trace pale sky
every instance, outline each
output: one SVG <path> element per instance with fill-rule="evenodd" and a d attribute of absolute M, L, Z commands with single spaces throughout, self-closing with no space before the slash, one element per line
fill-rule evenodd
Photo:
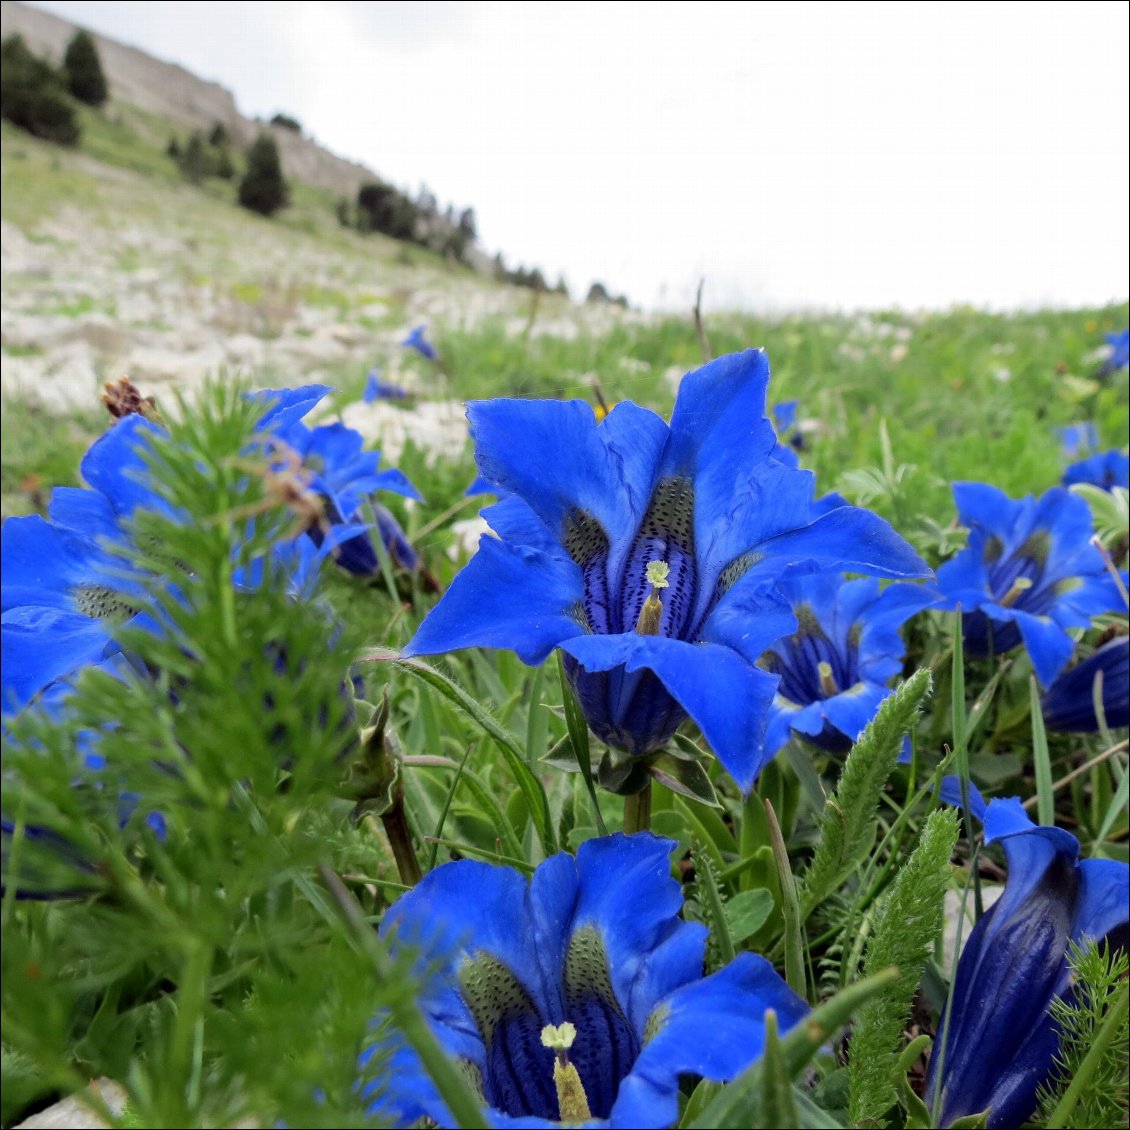
<path fill-rule="evenodd" d="M 644 308 L 687 308 L 702 276 L 708 309 L 942 307 L 963 301 L 999 309 L 1124 301 L 1130 289 L 1130 6 L 1126 3 L 550 3 L 120 2 L 41 2 L 36 5 L 224 84 L 248 117 L 288 112 L 322 143 L 413 192 L 425 182 L 443 202 L 474 206 L 484 249 L 566 279 L 578 297 L 596 277 Z"/>

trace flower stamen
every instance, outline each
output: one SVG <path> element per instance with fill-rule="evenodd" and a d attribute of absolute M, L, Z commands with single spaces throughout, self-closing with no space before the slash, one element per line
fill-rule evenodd
<path fill-rule="evenodd" d="M 820 684 L 821 692 L 825 697 L 831 697 L 839 694 L 839 688 L 833 672 L 832 666 L 827 661 L 820 661 L 817 666 Z"/>
<path fill-rule="evenodd" d="M 648 563 L 646 567 L 646 580 L 649 586 L 648 594 L 641 608 L 635 629 L 638 634 L 647 635 L 659 635 L 663 606 L 658 590 L 669 587 L 668 577 L 671 569 L 665 561 L 657 560 Z"/>
<path fill-rule="evenodd" d="M 1017 577 L 1013 582 L 1009 590 L 1000 601 L 1001 607 L 1012 607 L 1024 592 L 1028 590 L 1033 586 L 1033 582 L 1030 578 L 1024 577 Z"/>
<path fill-rule="evenodd" d="M 573 1124 L 590 1120 L 592 1116 L 583 1084 L 575 1066 L 570 1063 L 567 1050 L 572 1046 L 577 1034 L 575 1026 L 567 1021 L 558 1026 L 547 1025 L 542 1028 L 540 1038 L 543 1046 L 556 1052 L 553 1073 L 558 1100 L 560 1119 L 563 1123 Z"/>

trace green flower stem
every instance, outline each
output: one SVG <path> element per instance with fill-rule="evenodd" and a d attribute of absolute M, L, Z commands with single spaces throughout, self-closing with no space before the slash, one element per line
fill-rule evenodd
<path fill-rule="evenodd" d="M 648 778 L 642 790 L 624 798 L 623 829 L 627 834 L 650 830 L 651 819 L 652 789 L 651 779 Z"/>
<path fill-rule="evenodd" d="M 403 789 L 398 781 L 392 805 L 380 817 L 392 850 L 400 878 L 406 886 L 413 887 L 421 880 L 422 874 L 413 844 L 404 804 Z"/>

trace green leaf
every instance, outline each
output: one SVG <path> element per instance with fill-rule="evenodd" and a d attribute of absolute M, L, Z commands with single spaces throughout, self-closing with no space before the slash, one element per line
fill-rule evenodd
<path fill-rule="evenodd" d="M 853 1125 L 877 1124 L 898 1098 L 899 1042 L 910 1013 L 912 999 L 942 923 L 942 904 L 949 874 L 949 862 L 958 832 L 957 812 L 946 808 L 929 814 L 918 845 L 902 868 L 876 912 L 863 966 L 866 974 L 893 966 L 899 969 L 899 977 L 860 1009 L 851 1040 L 849 1122 Z"/>
<path fill-rule="evenodd" d="M 595 820 L 602 835 L 606 835 L 607 831 L 601 814 L 592 771 L 589 731 L 587 722 L 573 692 L 564 668 L 563 654 L 559 649 L 557 655 L 559 676 L 568 735 L 572 748 L 573 758 L 582 775 L 592 806 Z"/>
<path fill-rule="evenodd" d="M 663 753 L 649 762 L 648 771 L 653 778 L 674 792 L 718 810 L 722 808 L 712 783 L 701 762 Z"/>
<path fill-rule="evenodd" d="M 878 713 L 848 754 L 835 794 L 826 803 L 821 820 L 820 839 L 812 860 L 799 885 L 802 919 L 842 884 L 866 856 L 874 840 L 876 824 L 875 818 L 883 788 L 897 761 L 903 737 L 912 726 L 922 703 L 932 687 L 929 669 L 920 669 L 882 703 Z"/>
<path fill-rule="evenodd" d="M 1039 690 L 1035 675 L 1030 675 L 1029 680 L 1029 696 L 1032 736 L 1034 769 L 1036 782 L 1038 823 L 1050 827 L 1055 824 L 1055 803 L 1053 777 L 1048 744 L 1041 706 Z"/>
<path fill-rule="evenodd" d="M 531 770 L 515 737 L 507 730 L 469 694 L 443 673 L 418 659 L 402 657 L 396 652 L 383 648 L 374 648 L 363 654 L 362 658 L 369 661 L 392 660 L 398 669 L 402 669 L 436 690 L 465 713 L 486 733 L 492 738 L 505 757 L 519 787 L 525 796 L 543 852 L 547 856 L 556 852 L 556 839 L 550 815 L 548 800 L 543 786 Z"/>
<path fill-rule="evenodd" d="M 764 1014 L 765 1032 L 765 1043 L 762 1064 L 762 1075 L 763 1085 L 761 1094 L 762 1106 L 760 1117 L 756 1122 L 750 1124 L 782 1130 L 799 1130 L 801 1124 L 794 1096 L 793 1086 L 787 1073 L 778 1033 L 776 1012 L 770 1008 Z"/>
<path fill-rule="evenodd" d="M 741 943 L 758 931 L 768 919 L 774 908 L 774 899 L 771 891 L 761 888 L 740 892 L 725 903 L 725 911 L 730 933 L 735 943 Z"/>

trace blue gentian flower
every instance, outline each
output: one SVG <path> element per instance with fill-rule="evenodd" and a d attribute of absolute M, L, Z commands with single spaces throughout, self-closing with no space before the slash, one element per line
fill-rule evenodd
<path fill-rule="evenodd" d="M 790 604 L 798 624 L 796 631 L 773 644 L 760 660 L 760 665 L 782 677 L 774 700 L 766 738 L 766 750 L 771 756 L 786 744 L 793 732 L 831 753 L 845 753 L 877 713 L 881 701 L 891 693 L 886 683 L 902 669 L 905 648 L 899 630 L 904 621 L 937 600 L 937 593 L 922 586 L 894 584 L 881 591 L 874 577 L 848 581 L 841 577 L 814 575 L 781 582 L 780 591 Z"/>
<path fill-rule="evenodd" d="M 1069 487 L 1076 484 L 1089 484 L 1097 486 L 1109 492 L 1115 487 L 1130 488 L 1130 456 L 1118 449 L 1095 454 L 1071 464 L 1065 469 L 1062 480 L 1064 486 Z"/>
<path fill-rule="evenodd" d="M 363 403 L 372 403 L 378 400 L 387 399 L 406 399 L 408 394 L 403 388 L 380 379 L 380 369 L 374 368 L 368 374 L 363 394 Z"/>
<path fill-rule="evenodd" d="M 427 327 L 424 323 L 413 328 L 400 344 L 405 348 L 413 349 L 428 360 L 436 360 L 438 356 L 437 351 L 425 336 Z"/>
<path fill-rule="evenodd" d="M 682 892 L 670 872 L 671 841 L 643 834 L 588 840 L 575 857 L 559 853 L 540 865 L 530 881 L 511 868 L 464 860 L 438 867 L 391 908 L 380 929 L 393 948 L 418 946 L 425 979 L 418 1002 L 440 1044 L 477 1085 L 485 1105 L 483 1125 L 498 1127 L 557 1127 L 560 1123 L 639 1128 L 672 1126 L 677 1119 L 679 1076 L 694 1075 L 720 1081 L 732 1079 L 762 1055 L 765 1010 L 775 1009 L 782 1032 L 802 1020 L 808 1010 L 763 958 L 745 952 L 710 977 L 702 978 L 707 929 L 678 919 Z M 396 1035 L 380 1034 L 377 1045 L 362 1057 L 363 1094 L 372 1100 L 371 1113 L 402 1127 L 428 1117 L 443 1127 L 453 1125 L 450 1114 L 414 1052 Z M 556 1054 L 541 1042 L 546 1025 L 574 1027 L 576 1036 L 564 1054 L 578 1075 L 589 1110 L 560 1110 L 554 1067 Z"/>
<path fill-rule="evenodd" d="M 1100 375 L 1108 375 L 1130 366 L 1130 328 L 1121 331 L 1105 335 L 1106 344 L 1109 348 L 1109 354 L 1100 367 L 1099 371 Z"/>
<path fill-rule="evenodd" d="M 1048 687 L 1042 698 L 1042 712 L 1047 727 L 1056 731 L 1078 732 L 1092 732 L 1100 729 L 1094 703 L 1094 682 L 1099 673 L 1103 675 L 1101 701 L 1106 724 L 1113 729 L 1130 725 L 1130 638 L 1124 635 L 1110 640 L 1081 662 L 1060 674 Z"/>
<path fill-rule="evenodd" d="M 176 519 L 169 505 L 148 483 L 142 450 L 162 428 L 139 415 L 126 415 L 94 443 L 82 459 L 81 473 L 89 488 L 56 488 L 51 495 L 47 520 L 37 515 L 13 518 L 4 522 L 0 605 L 3 658 L 0 703 L 4 712 L 20 709 L 49 684 L 119 652 L 110 630 L 115 624 L 135 620 L 143 603 L 143 577 L 131 577 L 119 550 L 128 545 L 131 534 L 128 522 L 136 509 L 156 510 Z M 316 403 L 327 390 L 317 386 L 270 393 L 264 401 L 265 413 L 258 425 L 260 430 L 287 426 Z"/>
<path fill-rule="evenodd" d="M 1042 685 L 1047 686 L 1069 659 L 1075 643 L 1066 629 L 1089 626 L 1093 616 L 1121 608 L 1121 596 L 1101 557 L 1090 541 L 1093 531 L 1092 516 L 1085 500 L 1060 487 L 1051 489 L 1039 498 L 1009 499 L 1000 489 L 986 484 L 958 482 L 953 487 L 960 520 L 970 531 L 967 547 L 939 569 L 937 583 L 945 598 L 941 607 L 962 610 L 965 653 L 978 658 L 1009 651 L 1023 642 Z"/>
<path fill-rule="evenodd" d="M 1070 992 L 1068 944 L 1090 941 L 1126 946 L 1130 889 L 1127 864 L 1109 860 L 1079 860 L 1079 842 L 1068 831 L 1033 824 L 1017 798 L 990 800 L 984 819 L 985 843 L 1001 841 L 1009 865 L 1003 896 L 976 923 L 957 965 L 949 1024 L 943 1023 L 935 1042 L 926 1083 L 926 1103 L 937 1111 L 935 1125 L 949 1127 L 955 1120 L 989 1109 L 989 1128 L 1019 1127 L 1035 1110 L 1039 1084 L 1049 1081 L 1058 1049 L 1059 1035 L 1048 1011 L 1053 1000 Z"/>
<path fill-rule="evenodd" d="M 379 571 L 379 562 L 369 530 L 374 526 L 395 564 L 413 572 L 419 565 L 417 554 L 393 514 L 373 497 L 377 491 L 389 491 L 418 501 L 421 496 L 404 474 L 393 467 L 379 470 L 380 452 L 363 450 L 363 436 L 341 422 L 310 428 L 297 421 L 276 433 L 276 439 L 301 459 L 302 471 L 310 476 L 309 488 L 324 500 L 331 535 L 332 553 L 338 565 L 357 576 L 375 576 Z M 328 532 L 316 525 L 307 531 L 319 546 Z"/>
<path fill-rule="evenodd" d="M 1056 430 L 1061 439 L 1062 449 L 1065 455 L 1070 458 L 1090 452 L 1097 448 L 1099 443 L 1098 431 L 1094 422 L 1089 421 L 1059 427 Z"/>
<path fill-rule="evenodd" d="M 774 585 L 786 571 L 846 570 L 900 578 L 929 575 L 929 569 L 885 521 L 866 511 L 844 505 L 815 516 L 812 474 L 784 466 L 772 456 L 777 440 L 764 412 L 769 370 L 764 351 L 754 350 L 717 359 L 682 380 L 670 426 L 649 410 L 622 401 L 599 424 L 584 401 L 501 400 L 472 402 L 467 406 L 480 474 L 506 496 L 482 513 L 499 537 L 484 536 L 476 553 L 405 649 L 412 656 L 474 646 L 512 648 L 525 663 L 537 665 L 559 646 L 580 705 L 597 738 L 633 757 L 660 750 L 687 715 L 695 721 L 726 770 L 748 791 L 765 761 L 764 728 L 778 679 L 755 665 L 768 646 L 796 626 Z"/>

